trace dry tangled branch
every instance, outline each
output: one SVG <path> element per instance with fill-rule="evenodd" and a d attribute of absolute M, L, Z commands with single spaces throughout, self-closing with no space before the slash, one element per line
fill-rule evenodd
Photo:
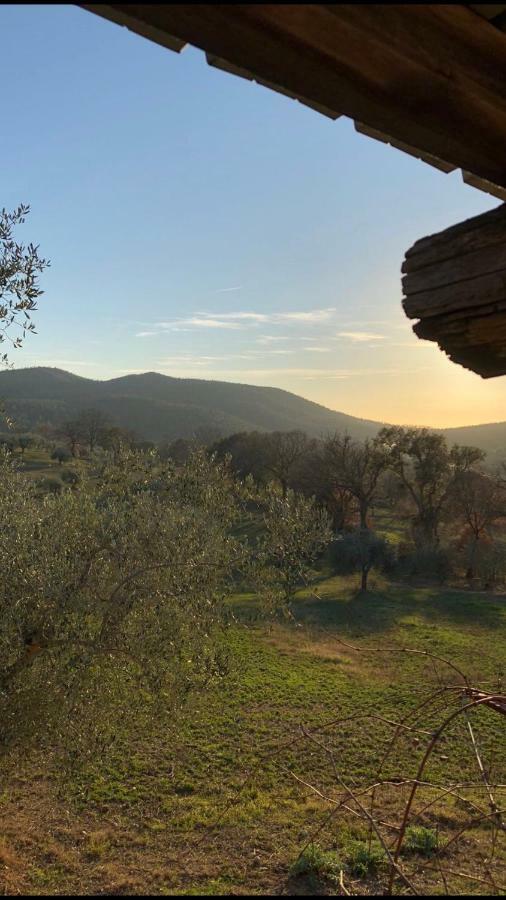
<path fill-rule="evenodd" d="M 337 641 L 355 652 L 415 654 L 446 665 L 453 678 L 446 685 L 437 672 L 436 685 L 399 720 L 373 707 L 338 716 L 310 729 L 301 723 L 294 733 L 268 747 L 244 778 L 235 797 L 225 804 L 214 825 L 219 824 L 232 807 L 241 803 L 245 787 L 250 786 L 267 761 L 277 757 L 285 774 L 321 803 L 324 813 L 300 850 L 299 859 L 319 840 L 339 834 L 339 822 L 362 821 L 368 835 L 362 844 L 371 853 L 375 846 L 383 858 L 372 878 L 354 878 L 345 864 L 333 878 L 333 890 L 345 896 L 369 894 L 404 895 L 488 893 L 499 895 L 505 890 L 506 785 L 491 778 L 490 765 L 480 741 L 478 712 L 482 707 L 485 715 L 502 716 L 506 710 L 506 696 L 497 689 L 484 690 L 485 682 L 477 686 L 451 661 L 425 651 L 402 647 L 357 647 Z M 351 733 L 356 739 L 369 734 L 378 728 L 378 764 L 372 780 L 348 770 L 342 760 L 342 748 Z M 474 769 L 462 767 L 462 777 L 452 781 L 426 772 L 437 747 L 448 738 L 451 728 L 460 756 L 474 761 Z M 283 755 L 297 745 L 319 754 L 326 760 L 324 786 L 283 765 Z M 406 771 L 400 744 L 404 739 L 414 743 L 412 771 Z M 427 847 L 413 845 L 413 835 L 432 836 L 433 844 Z M 461 721 L 466 725 L 455 733 L 455 725 Z"/>
<path fill-rule="evenodd" d="M 374 878 L 376 888 L 367 892 L 389 895 L 408 892 L 414 895 L 424 895 L 427 890 L 427 872 L 437 875 L 437 891 L 446 894 L 467 893 L 473 882 L 498 894 L 504 892 L 504 865 L 499 858 L 499 840 L 504 841 L 506 804 L 500 805 L 497 797 L 506 790 L 506 785 L 492 783 L 472 721 L 472 715 L 480 706 L 499 716 L 506 714 L 506 696 L 498 691 L 485 691 L 473 686 L 466 675 L 450 661 L 423 651 L 403 648 L 355 647 L 343 641 L 337 641 L 355 652 L 396 652 L 423 655 L 445 664 L 462 678 L 460 684 L 438 685 L 398 723 L 371 710 L 353 717 L 355 724 L 380 722 L 391 730 L 374 779 L 362 783 L 339 766 L 339 740 L 323 742 L 321 731 L 329 732 L 329 725 L 315 732 L 301 726 L 301 733 L 309 745 L 317 748 L 327 758 L 337 792 L 325 790 L 292 772 L 293 779 L 304 786 L 330 809 L 301 850 L 300 856 L 331 826 L 335 833 L 337 816 L 349 813 L 365 822 L 368 832 L 367 846 L 370 851 L 374 840 L 384 855 L 384 864 Z M 424 775 L 437 746 L 459 717 L 464 719 L 467 727 L 458 737 L 460 753 L 467 738 L 476 764 L 476 779 L 447 784 L 425 779 Z M 410 832 L 422 836 L 432 831 L 422 824 L 434 820 L 438 809 L 444 822 L 448 817 L 443 807 L 451 798 L 454 808 L 466 809 L 473 814 L 462 823 L 455 823 L 456 830 L 444 838 L 436 832 L 433 846 L 424 851 L 420 845 L 419 854 L 409 843 Z M 398 743 L 409 733 L 417 735 L 419 760 L 412 775 L 401 770 L 396 776 L 383 776 L 387 762 L 403 758 Z M 485 836 L 490 838 L 490 850 L 484 854 L 479 848 L 480 870 L 470 864 L 465 849 Z M 440 717 L 436 727 L 421 727 L 429 712 Z M 361 895 L 363 886 L 350 882 L 342 893 Z M 394 809 L 395 817 L 384 815 L 385 789 L 388 789 L 388 806 Z M 348 719 L 334 719 L 330 726 L 337 734 Z M 463 892 L 455 886 L 464 882 Z M 417 809 L 416 800 L 423 801 Z"/>

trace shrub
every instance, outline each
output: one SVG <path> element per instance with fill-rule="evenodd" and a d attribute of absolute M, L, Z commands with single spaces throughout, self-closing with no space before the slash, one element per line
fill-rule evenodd
<path fill-rule="evenodd" d="M 506 555 L 503 544 L 498 541 L 487 545 L 482 545 L 477 556 L 476 567 L 476 575 L 483 589 L 488 590 L 492 590 L 505 581 L 506 577 Z"/>
<path fill-rule="evenodd" d="M 346 861 L 347 867 L 352 874 L 358 878 L 364 878 L 376 872 L 385 861 L 385 853 L 379 842 L 372 842 L 370 847 L 365 841 L 354 841 L 349 845 L 346 856 Z"/>
<path fill-rule="evenodd" d="M 382 571 L 390 571 L 393 567 L 395 559 L 394 550 L 385 538 L 371 531 L 343 533 L 344 534 L 332 542 L 329 548 L 330 557 L 337 574 L 349 574 L 359 568 L 364 556 L 370 568 L 376 568 Z"/>
<path fill-rule="evenodd" d="M 60 465 L 64 462 L 66 462 L 71 459 L 71 455 L 69 451 L 65 448 L 58 447 L 54 450 L 51 456 L 51 459 L 57 460 Z"/>
<path fill-rule="evenodd" d="M 78 472 L 70 469 L 66 469 L 61 472 L 61 477 L 62 481 L 70 486 L 75 486 L 80 483 L 81 478 Z"/>
<path fill-rule="evenodd" d="M 342 868 L 338 855 L 332 851 L 325 851 L 317 844 L 310 844 L 292 865 L 290 869 L 290 875 L 297 877 L 304 876 L 331 877 L 337 876 Z"/>
<path fill-rule="evenodd" d="M 438 582 L 442 584 L 450 578 L 453 570 L 450 552 L 445 548 L 433 548 L 408 550 L 403 544 L 399 549 L 398 564 L 398 572 L 401 577 L 412 578 L 427 578 Z"/>
<path fill-rule="evenodd" d="M 405 839 L 403 845 L 404 852 L 409 853 L 417 853 L 425 856 L 429 856 L 437 849 L 438 843 L 438 838 L 435 830 L 421 826 L 411 826 L 406 829 Z"/>
<path fill-rule="evenodd" d="M 45 493 L 57 494 L 61 491 L 63 486 L 61 481 L 58 478 L 50 477 L 38 480 L 37 484 L 40 490 Z"/>

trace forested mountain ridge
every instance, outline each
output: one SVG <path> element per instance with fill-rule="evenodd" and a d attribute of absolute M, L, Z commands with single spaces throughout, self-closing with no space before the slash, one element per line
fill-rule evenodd
<path fill-rule="evenodd" d="M 0 399 L 18 428 L 29 431 L 41 423 L 56 425 L 86 408 L 94 407 L 106 413 L 116 425 L 135 431 L 141 438 L 158 442 L 191 437 L 197 430 L 209 428 L 220 431 L 224 436 L 239 431 L 277 431 L 301 430 L 314 437 L 337 431 L 344 432 L 357 440 L 374 436 L 384 423 L 363 419 L 332 410 L 282 389 L 227 382 L 172 377 L 153 372 L 129 375 L 104 381 L 90 379 L 56 368 L 34 367 L 0 372 Z M 474 445 L 484 450 L 492 457 L 506 457 L 506 422 L 436 430 L 444 434 L 449 443 Z"/>
<path fill-rule="evenodd" d="M 136 431 L 142 438 L 155 441 L 191 437 L 198 428 L 217 428 L 225 435 L 240 431 L 303 430 L 313 437 L 336 430 L 345 431 L 357 439 L 375 435 L 381 423 L 364 420 L 333 411 L 282 389 L 206 380 L 176 378 L 152 372 L 101 381 L 84 378 L 56 368 L 36 367 L 0 372 L 0 397 L 8 413 L 20 428 L 30 430 L 43 422 L 55 425 L 85 408 L 94 407 L 103 411 L 118 425 Z"/>

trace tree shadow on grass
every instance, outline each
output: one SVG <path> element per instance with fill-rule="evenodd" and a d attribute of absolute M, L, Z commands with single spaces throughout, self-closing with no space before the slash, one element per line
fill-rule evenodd
<path fill-rule="evenodd" d="M 292 606 L 293 618 L 302 624 L 333 631 L 349 638 L 379 636 L 399 627 L 415 630 L 417 626 L 432 628 L 439 626 L 465 630 L 471 629 L 478 634 L 486 631 L 500 633 L 506 624 L 506 596 L 497 594 L 469 592 L 435 586 L 417 587 L 407 584 L 389 584 L 385 589 L 366 592 L 355 591 L 347 582 L 340 583 L 334 576 L 315 581 L 314 593 L 300 592 Z M 265 613 L 257 597 L 252 593 L 235 595 L 231 605 L 236 621 L 249 625 L 273 622 L 273 618 Z"/>
<path fill-rule="evenodd" d="M 503 596 L 477 594 L 433 588 L 429 589 L 415 589 L 408 586 L 394 586 L 385 592 L 359 592 L 346 596 L 311 597 L 298 600 L 294 605 L 294 616 L 301 622 L 341 632 L 353 637 L 360 637 L 384 633 L 398 625 L 406 618 L 415 617 L 427 625 L 445 624 L 459 627 L 471 627 L 477 630 L 502 629 L 506 622 L 506 600 Z"/>
<path fill-rule="evenodd" d="M 333 630 L 351 637 L 361 637 L 388 631 L 395 622 L 401 611 L 398 605 L 390 601 L 388 597 L 374 593 L 367 593 L 359 592 L 350 597 L 337 599 L 332 597 L 327 597 L 316 599 L 305 599 L 294 604 L 294 614 L 297 620 L 305 624 Z"/>

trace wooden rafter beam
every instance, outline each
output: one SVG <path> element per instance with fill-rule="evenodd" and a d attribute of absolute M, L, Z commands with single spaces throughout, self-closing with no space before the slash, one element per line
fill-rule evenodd
<path fill-rule="evenodd" d="M 163 38 L 197 46 L 214 58 L 248 73 L 256 80 L 275 86 L 337 115 L 343 114 L 387 137 L 391 143 L 415 149 L 421 157 L 433 158 L 450 168 L 460 168 L 474 178 L 506 190 L 506 35 L 468 6 L 428 4 L 344 4 L 322 5 L 298 4 L 115 4 L 111 5 L 79 4 L 89 10 L 119 22 L 140 33 L 163 42 Z"/>
<path fill-rule="evenodd" d="M 403 306 L 407 317 L 420 320 L 412 328 L 419 337 L 437 342 L 441 349 L 454 361 L 486 378 L 506 374 L 506 203 L 496 208 L 431 236 L 420 239 L 407 251 L 402 268 L 404 275 L 402 282 L 404 295 Z"/>

